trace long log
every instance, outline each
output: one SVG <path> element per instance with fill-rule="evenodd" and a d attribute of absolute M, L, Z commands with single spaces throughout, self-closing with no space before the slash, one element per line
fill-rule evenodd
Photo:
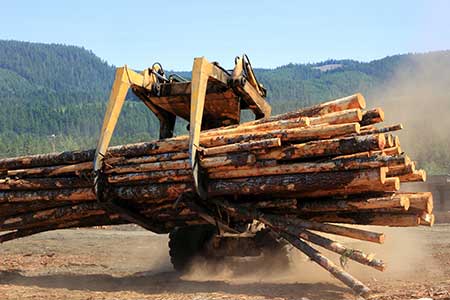
<path fill-rule="evenodd" d="M 281 147 L 281 140 L 278 138 L 272 138 L 270 139 L 266 139 L 262 140 L 252 141 L 241 143 L 232 144 L 202 149 L 202 153 L 204 156 L 208 156 L 228 153 L 237 152 L 248 151 L 266 148 Z"/>
<path fill-rule="evenodd" d="M 89 178 L 67 177 L 69 178 L 34 178 L 12 179 L 0 179 L 0 190 L 33 190 L 62 189 L 66 189 L 88 187 L 93 187 L 93 180 Z"/>
<path fill-rule="evenodd" d="M 409 158 L 405 156 L 392 157 L 384 156 L 377 156 L 379 157 L 359 158 L 353 159 L 353 158 L 337 160 L 331 160 L 320 162 L 311 162 L 287 164 L 283 164 L 274 166 L 254 168 L 248 168 L 232 170 L 227 170 L 223 171 L 214 169 L 213 168 L 209 174 L 209 178 L 214 179 L 237 178 L 273 175 L 281 175 L 307 173 L 340 171 L 351 170 L 386 167 L 392 165 L 404 164 L 408 162 Z"/>
<path fill-rule="evenodd" d="M 282 227 L 287 224 L 305 229 L 318 231 L 326 233 L 349 237 L 351 238 L 378 243 L 384 243 L 384 234 L 359 229 L 355 228 L 351 228 L 333 224 L 325 224 L 309 220 L 301 219 L 295 217 L 291 218 L 287 218 L 271 214 L 262 214 L 252 209 L 247 209 L 241 206 L 218 200 L 210 200 L 227 211 L 236 214 L 252 219 L 256 219 L 272 227 Z"/>
<path fill-rule="evenodd" d="M 398 165 L 389 167 L 389 169 L 387 173 L 387 176 L 393 177 L 403 175 L 412 173 L 416 170 L 415 167 L 415 162 L 411 161 L 409 163 L 403 164 Z"/>
<path fill-rule="evenodd" d="M 297 210 L 301 213 L 312 213 L 335 212 L 355 212 L 367 210 L 391 208 L 400 208 L 404 210 L 408 210 L 410 206 L 410 201 L 408 195 L 402 194 L 395 194 L 391 196 L 379 197 L 370 197 L 366 198 L 356 197 L 349 199 L 335 199 L 331 198 L 319 199 L 297 199 Z"/>
<path fill-rule="evenodd" d="M 371 134 L 386 133 L 394 131 L 402 130 L 403 129 L 403 125 L 401 124 L 394 124 L 396 125 L 385 126 L 381 128 L 370 130 L 361 131 L 361 135 Z"/>
<path fill-rule="evenodd" d="M 200 163 L 201 166 L 206 169 L 219 167 L 232 166 L 238 166 L 251 165 L 255 164 L 256 160 L 256 156 L 251 153 L 246 152 L 242 153 L 238 153 L 212 157 L 207 157 L 201 160 Z"/>
<path fill-rule="evenodd" d="M 64 174 L 73 173 L 78 173 L 86 171 L 91 171 L 93 168 L 93 162 L 83 162 L 85 163 L 80 163 L 69 165 L 61 165 L 46 167 L 42 167 L 23 169 L 7 170 L 7 176 L 21 177 L 28 176 L 36 175 L 43 176 L 56 176 Z"/>
<path fill-rule="evenodd" d="M 384 271 L 386 267 L 385 263 L 383 261 L 376 259 L 371 255 L 366 254 L 362 251 L 357 249 L 350 249 L 337 242 L 306 230 L 300 230 L 296 231 L 289 232 L 289 233 L 309 242 L 313 243 L 333 252 L 337 253 L 345 257 L 347 257 L 361 264 L 370 266 L 380 271 Z"/>
<path fill-rule="evenodd" d="M 304 197 L 308 198 L 317 197 L 338 196 L 353 195 L 368 193 L 381 192 L 395 192 L 399 191 L 400 187 L 400 181 L 398 177 L 389 177 L 384 179 L 384 182 L 379 182 L 374 180 L 371 184 L 360 184 L 356 182 L 340 188 L 320 189 L 314 191 L 300 192 L 291 194 L 288 196 Z"/>
<path fill-rule="evenodd" d="M 149 172 L 129 173 L 125 174 L 113 175 L 107 177 L 108 182 L 112 184 L 128 184 L 137 182 L 148 183 L 156 183 L 179 182 L 189 182 L 193 180 L 192 173 L 191 169 L 182 169 L 180 170 L 173 170 L 157 171 Z"/>
<path fill-rule="evenodd" d="M 280 138 L 283 142 L 292 141 L 300 142 L 321 139 L 326 139 L 344 135 L 359 134 L 360 130 L 360 126 L 359 123 L 347 123 L 349 124 L 326 125 L 319 125 L 302 128 L 296 128 L 270 131 L 266 132 L 259 132 L 244 134 L 233 134 L 209 137 L 204 138 L 200 137 L 200 145 L 203 147 L 211 147 L 237 143 L 253 140 L 275 138 Z"/>
<path fill-rule="evenodd" d="M 333 100 L 323 103 L 319 104 L 309 107 L 300 109 L 296 111 L 286 113 L 268 118 L 266 118 L 251 122 L 253 124 L 258 124 L 275 121 L 282 120 L 291 119 L 301 117 L 312 117 L 350 109 L 364 109 L 366 105 L 365 98 L 360 94 L 358 93 L 353 95 Z"/>
<path fill-rule="evenodd" d="M 95 193 L 92 188 L 73 188 L 69 189 L 47 190 L 23 191 L 6 191 L 0 192 L 0 203 L 11 202 L 21 202 L 44 201 L 86 201 L 92 201 L 96 199 Z"/>
<path fill-rule="evenodd" d="M 81 218 L 92 216 L 103 215 L 107 212 L 99 207 L 97 203 L 82 203 L 82 204 L 53 208 L 35 212 L 22 214 L 11 217 L 0 218 L 0 230 L 12 230 L 26 228 L 30 226 L 42 225 L 53 222 L 58 219 L 62 221 L 69 220 L 77 220 Z"/>
<path fill-rule="evenodd" d="M 342 282 L 355 291 L 356 294 L 365 296 L 371 293 L 370 289 L 361 282 L 353 277 L 348 273 L 337 266 L 331 261 L 315 249 L 304 242 L 298 238 L 286 233 L 281 233 L 280 236 L 304 253 L 312 260 L 321 266 Z"/>
<path fill-rule="evenodd" d="M 232 126 L 224 127 L 219 128 L 205 131 L 202 132 L 202 136 L 212 136 L 220 134 L 220 135 L 235 134 L 241 134 L 251 132 L 266 131 L 270 131 L 284 129 L 297 128 L 311 126 L 310 121 L 308 117 L 300 117 L 296 118 L 275 121 L 258 124 L 254 124 L 251 122 Z M 345 123 L 350 123 L 349 121 Z"/>
<path fill-rule="evenodd" d="M 426 171 L 421 169 L 422 170 L 417 170 L 412 173 L 408 174 L 400 175 L 399 178 L 401 182 L 425 182 L 426 180 Z"/>
<path fill-rule="evenodd" d="M 186 150 L 181 152 L 172 152 L 159 154 L 149 155 L 131 158 L 123 157 L 124 156 L 106 158 L 104 163 L 108 166 L 123 165 L 133 164 L 152 163 L 157 162 L 175 160 L 180 160 L 189 158 L 189 154 Z"/>
<path fill-rule="evenodd" d="M 171 161 L 159 162 L 140 164 L 135 164 L 119 166 L 109 169 L 104 172 L 107 174 L 111 174 L 134 173 L 145 172 L 156 171 L 160 171 L 173 170 L 186 169 L 190 168 L 190 163 L 188 159 L 178 160 Z"/>
<path fill-rule="evenodd" d="M 327 222 L 349 224 L 373 225 L 380 226 L 408 227 L 414 226 L 418 226 L 420 223 L 420 217 L 415 214 L 401 213 L 379 213 L 361 212 L 356 213 L 331 213 L 311 215 L 301 215 L 302 218 L 307 218 L 310 220 L 318 222 Z"/>
<path fill-rule="evenodd" d="M 385 144 L 385 137 L 381 133 L 376 135 L 356 136 L 355 137 L 339 138 L 334 139 L 313 141 L 301 144 L 297 144 L 279 149 L 275 149 L 266 151 L 260 151 L 257 155 L 258 159 L 283 159 L 287 160 L 291 159 L 308 158 L 326 156 L 332 156 L 350 154 L 367 151 L 383 149 Z"/>
<path fill-rule="evenodd" d="M 353 186 L 368 186 L 379 183 L 383 183 L 385 179 L 386 168 L 377 168 L 364 170 L 315 173 L 267 176 L 239 179 L 215 180 L 210 181 L 208 192 L 210 196 L 235 195 L 255 195 L 269 193 L 284 193 L 294 192 L 299 193 L 316 192 L 321 190 L 328 191 L 343 189 L 350 191 Z"/>
<path fill-rule="evenodd" d="M 51 225 L 33 227 L 26 229 L 22 229 L 0 235 L 0 243 L 24 237 L 30 236 L 35 234 L 53 230 L 73 228 L 84 227 L 98 226 L 109 225 L 116 225 L 125 224 L 126 222 L 120 219 L 118 215 L 106 215 L 104 216 L 98 216 L 83 218 L 77 220 L 62 222 L 58 222 Z"/>
<path fill-rule="evenodd" d="M 347 123 L 360 122 L 362 119 L 362 113 L 360 109 L 349 109 L 351 110 L 347 110 L 335 112 L 315 117 L 311 117 L 309 118 L 310 122 L 311 125 L 326 124 L 343 124 Z"/>

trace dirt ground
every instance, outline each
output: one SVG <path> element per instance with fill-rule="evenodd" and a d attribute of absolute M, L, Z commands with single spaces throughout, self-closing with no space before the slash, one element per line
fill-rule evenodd
<path fill-rule="evenodd" d="M 66 230 L 41 234 L 0 245 L 0 299 L 171 299 L 316 299 L 358 299 L 349 290 L 320 268 L 302 256 L 294 249 L 290 249 L 292 263 L 289 270 L 277 271 L 267 268 L 261 259 L 235 259 L 211 268 L 197 261 L 188 274 L 181 275 L 173 271 L 169 261 L 166 235 L 157 235 L 139 229 L 125 230 L 120 229 L 94 229 Z M 347 267 L 348 271 L 367 284 L 374 292 L 373 299 L 417 299 L 427 297 L 435 299 L 450 299 L 450 224 L 442 224 L 429 228 L 396 229 L 386 228 L 374 228 L 387 234 L 387 242 L 383 245 L 371 245 L 350 240 L 341 240 L 347 245 L 374 253 L 388 263 L 389 269 L 383 273 L 350 261 Z M 339 257 L 330 255 L 335 262 L 339 262 Z"/>

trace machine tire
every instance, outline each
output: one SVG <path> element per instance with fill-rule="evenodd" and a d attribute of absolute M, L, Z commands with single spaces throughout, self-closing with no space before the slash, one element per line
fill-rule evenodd
<path fill-rule="evenodd" d="M 173 230 L 169 235 L 169 252 L 172 264 L 175 270 L 182 272 L 187 270 L 193 258 L 197 256 L 204 256 L 203 249 L 205 245 L 216 232 L 216 227 L 211 225 L 196 225 L 194 226 L 181 227 Z"/>

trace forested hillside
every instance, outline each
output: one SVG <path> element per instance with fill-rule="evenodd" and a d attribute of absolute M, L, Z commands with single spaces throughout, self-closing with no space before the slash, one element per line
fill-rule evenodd
<path fill-rule="evenodd" d="M 22 154 L 64 150 L 94 147 L 97 139 L 114 74 L 114 67 L 99 58 L 92 52 L 80 47 L 51 44 L 45 44 L 0 40 L 0 156 L 10 156 Z M 349 60 L 331 60 L 316 64 L 291 64 L 272 69 L 256 69 L 257 76 L 268 90 L 268 100 L 272 103 L 274 114 L 361 91 L 366 97 L 370 106 L 383 103 L 389 118 L 389 110 L 401 111 L 406 128 L 408 152 L 416 155 L 421 163 L 435 173 L 450 172 L 450 135 L 447 129 L 450 125 L 446 119 L 450 109 L 450 51 L 425 54 L 398 55 L 366 63 Z M 141 141 L 157 137 L 158 123 L 152 114 L 139 102 L 127 101 L 113 140 L 113 144 Z M 422 107 L 419 114 L 410 107 Z"/>

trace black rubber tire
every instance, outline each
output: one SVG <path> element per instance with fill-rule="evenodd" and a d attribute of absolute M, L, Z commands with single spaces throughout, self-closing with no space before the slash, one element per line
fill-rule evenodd
<path fill-rule="evenodd" d="M 209 225 L 197 225 L 193 226 L 183 227 L 174 229 L 169 235 L 169 252 L 172 264 L 175 270 L 182 272 L 186 271 L 194 257 L 204 255 L 203 250 L 205 245 L 217 231 L 215 226 Z"/>

